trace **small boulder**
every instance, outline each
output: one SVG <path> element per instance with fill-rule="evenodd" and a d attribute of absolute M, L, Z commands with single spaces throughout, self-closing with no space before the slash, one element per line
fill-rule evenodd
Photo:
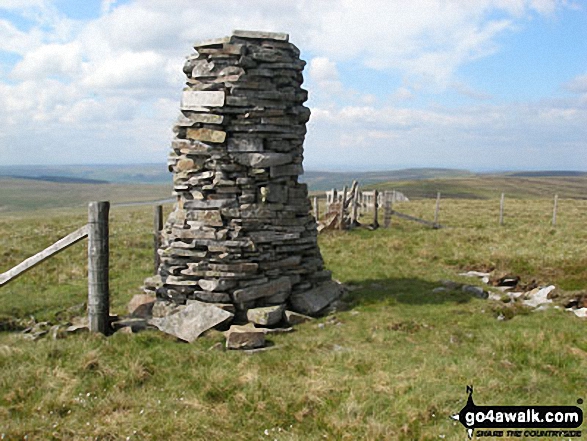
<path fill-rule="evenodd" d="M 226 311 L 211 304 L 200 302 L 194 302 L 184 308 L 180 311 L 162 318 L 153 318 L 148 322 L 163 332 L 164 332 L 191 343 L 193 341 L 204 332 L 232 319 L 234 315 Z"/>
<path fill-rule="evenodd" d="M 284 314 L 285 315 L 285 319 L 288 325 L 292 326 L 303 323 L 313 320 L 313 318 L 302 314 L 297 313 L 292 311 L 286 310 Z"/>
<path fill-rule="evenodd" d="M 226 340 L 226 349 L 251 349 L 260 348 L 265 346 L 265 334 L 264 330 L 258 329 L 248 326 L 244 326 L 232 325 L 229 330 L 225 332 Z"/>

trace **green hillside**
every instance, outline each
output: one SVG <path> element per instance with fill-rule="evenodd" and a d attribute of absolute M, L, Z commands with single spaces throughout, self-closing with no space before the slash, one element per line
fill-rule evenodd
<path fill-rule="evenodd" d="M 54 182 L 26 179 L 4 178 L 0 177 L 0 214 L 5 213 L 43 209 L 77 207 L 86 205 L 89 201 L 98 200 L 108 200 L 112 203 L 134 203 L 156 201 L 171 198 L 171 184 L 150 185 L 146 184 L 94 184 Z"/>

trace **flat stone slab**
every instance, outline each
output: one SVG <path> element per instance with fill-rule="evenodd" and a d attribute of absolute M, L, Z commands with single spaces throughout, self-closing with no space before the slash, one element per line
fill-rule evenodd
<path fill-rule="evenodd" d="M 285 309 L 285 305 L 277 305 L 274 306 L 255 308 L 247 310 L 247 319 L 251 322 L 258 325 L 268 326 L 272 326 L 278 323 L 282 320 L 284 311 Z"/>
<path fill-rule="evenodd" d="M 263 330 L 254 328 L 249 326 L 244 326 L 232 325 L 229 330 L 225 332 L 226 340 L 226 349 L 251 349 L 260 348 L 265 346 L 265 333 Z"/>
<path fill-rule="evenodd" d="M 269 297 L 282 292 L 286 293 L 291 291 L 291 282 L 289 277 L 282 277 L 277 279 L 271 280 L 267 283 L 240 289 L 234 291 L 233 297 L 236 302 L 245 302 L 263 297 Z"/>
<path fill-rule="evenodd" d="M 306 315 L 300 314 L 293 311 L 286 310 L 284 314 L 286 322 L 291 326 L 307 322 L 308 322 L 315 319 Z"/>
<path fill-rule="evenodd" d="M 342 289 L 341 285 L 333 281 L 330 281 L 310 290 L 300 293 L 295 293 L 290 296 L 290 301 L 293 311 L 306 315 L 312 315 L 316 314 L 325 308 L 331 303 L 342 295 Z"/>
<path fill-rule="evenodd" d="M 179 312 L 162 318 L 153 318 L 148 322 L 163 332 L 167 333 L 190 343 L 204 332 L 232 318 L 235 315 L 211 304 L 194 301 Z"/>
<path fill-rule="evenodd" d="M 236 37 L 244 38 L 259 39 L 270 39 L 280 41 L 289 41 L 289 34 L 285 33 L 271 32 L 259 31 L 237 30 L 233 30 L 232 35 Z"/>
<path fill-rule="evenodd" d="M 193 110 L 197 111 L 204 107 L 220 107 L 224 105 L 225 97 L 224 91 L 193 91 L 189 90 L 183 92 L 180 107 L 183 110 Z"/>

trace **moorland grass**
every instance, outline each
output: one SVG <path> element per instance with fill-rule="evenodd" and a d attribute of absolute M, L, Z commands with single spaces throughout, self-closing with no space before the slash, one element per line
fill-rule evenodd
<path fill-rule="evenodd" d="M 296 327 L 293 333 L 271 336 L 275 350 L 254 355 L 208 350 L 223 338 L 215 331 L 189 345 L 153 331 L 132 335 L 117 334 L 108 338 L 84 334 L 57 340 L 25 341 L 15 332 L 0 332 L 0 433 L 7 439 L 208 439 L 257 439 L 300 440 L 329 439 L 379 439 L 402 440 L 465 439 L 464 429 L 448 417 L 465 405 L 465 385 L 474 384 L 476 404 L 574 405 L 584 396 L 587 361 L 586 323 L 563 310 L 517 313 L 497 321 L 503 305 L 467 296 L 458 291 L 432 293 L 442 279 L 471 282 L 457 274 L 468 269 L 494 269 L 559 287 L 557 291 L 587 290 L 587 201 L 560 200 L 557 228 L 550 226 L 551 200 L 512 200 L 507 203 L 504 227 L 497 225 L 499 200 L 451 200 L 442 200 L 440 221 L 446 228 L 435 230 L 394 218 L 390 229 L 326 232 L 318 239 L 328 269 L 351 288 L 348 299 L 350 309 Z M 86 299 L 86 248 L 81 242 L 0 289 L 0 316 L 52 320 Z M 111 215 L 111 295 L 114 311 L 119 313 L 152 270 L 151 207 L 114 208 Z M 87 216 L 82 210 L 60 215 L 21 214 L 0 220 L 1 272 L 81 225 Z M 423 200 L 395 206 L 399 211 L 431 220 L 435 202 Z"/>

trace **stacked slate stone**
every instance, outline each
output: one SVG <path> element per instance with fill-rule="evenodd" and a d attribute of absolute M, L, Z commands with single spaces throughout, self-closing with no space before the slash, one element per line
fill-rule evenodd
<path fill-rule="evenodd" d="M 238 317 L 255 317 L 255 308 L 266 308 L 279 316 L 285 309 L 315 316 L 340 296 L 340 288 L 325 268 L 317 243 L 316 221 L 310 213 L 307 186 L 298 182 L 298 176 L 302 174 L 303 144 L 310 112 L 303 104 L 308 94 L 301 87 L 305 62 L 299 59 L 299 49 L 288 41 L 288 34 L 234 30 L 232 36 L 207 41 L 194 45 L 197 53 L 188 57 L 183 70 L 188 79 L 181 100 L 181 114 L 174 128 L 175 135 L 168 164 L 173 173 L 174 193 L 178 200 L 164 228 L 159 272 L 161 283 L 157 290 L 157 298 L 182 304 L 191 299 L 211 303 L 233 305 Z"/>

